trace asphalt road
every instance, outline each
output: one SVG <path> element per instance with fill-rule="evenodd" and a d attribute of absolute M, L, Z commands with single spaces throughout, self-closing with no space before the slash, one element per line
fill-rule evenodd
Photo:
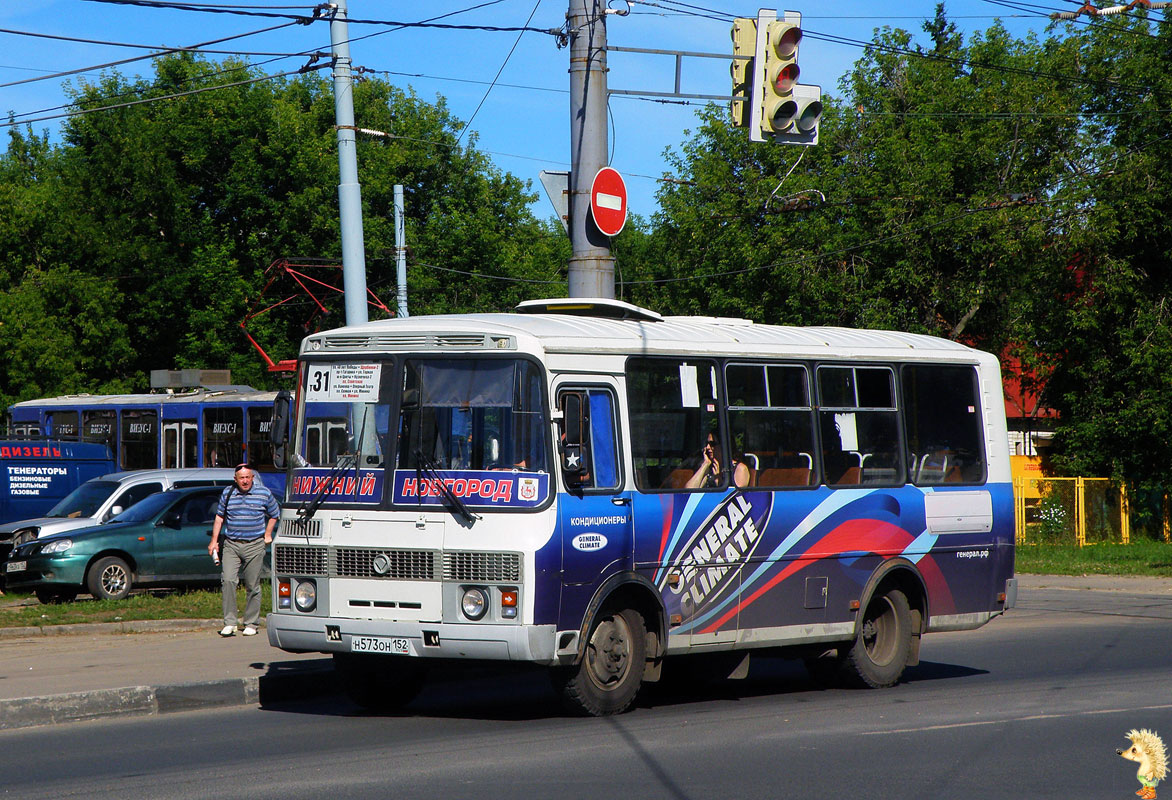
<path fill-rule="evenodd" d="M 631 713 L 608 719 L 573 719 L 562 716 L 541 672 L 519 671 L 459 674 L 432 686 L 399 717 L 367 716 L 341 698 L 0 732 L 0 797 L 173 798 L 538 798 L 907 798 L 1130 798 L 1138 787 L 1134 765 L 1114 755 L 1129 728 L 1148 727 L 1172 737 L 1172 596 L 1036 589 L 1021 598 L 1018 610 L 976 632 L 931 635 L 924 640 L 921 665 L 909 670 L 903 684 L 885 691 L 816 690 L 796 663 L 758 660 L 748 680 L 653 692 Z"/>

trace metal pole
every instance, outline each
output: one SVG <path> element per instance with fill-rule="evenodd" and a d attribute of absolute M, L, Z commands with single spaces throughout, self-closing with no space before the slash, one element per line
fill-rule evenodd
<path fill-rule="evenodd" d="M 361 195 L 357 171 L 356 144 L 346 0 L 335 0 L 330 27 L 334 63 L 333 70 L 339 166 L 339 201 L 343 270 L 343 283 L 347 326 L 368 322 Z"/>
<path fill-rule="evenodd" d="M 589 213 L 591 184 L 599 169 L 607 165 L 606 0 L 570 0 L 567 17 L 571 34 L 570 61 L 571 165 L 569 190 L 571 257 L 568 263 L 568 292 L 570 297 L 614 297 L 614 260 L 611 255 L 609 238 L 597 230 Z"/>
<path fill-rule="evenodd" d="M 404 318 L 409 316 L 407 308 L 406 259 L 404 205 L 404 187 L 400 184 L 395 184 L 394 190 L 395 239 L 396 249 L 397 277 L 397 317 Z"/>

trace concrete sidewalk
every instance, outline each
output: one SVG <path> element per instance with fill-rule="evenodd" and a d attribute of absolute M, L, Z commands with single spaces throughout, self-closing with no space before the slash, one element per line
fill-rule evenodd
<path fill-rule="evenodd" d="M 331 658 L 320 653 L 295 655 L 270 647 L 263 626 L 258 636 L 219 637 L 220 620 L 172 620 L 0 630 L 0 730 L 113 716 L 155 714 L 214 707 L 256 704 L 336 692 Z"/>
<path fill-rule="evenodd" d="M 255 637 L 218 637 L 219 620 L 172 620 L 12 629 L 0 629 L 0 730 L 115 716 L 156 714 L 205 708 L 258 704 L 337 693 L 331 658 L 321 653 L 293 655 L 270 647 L 264 629 Z M 1113 591 L 1149 595 L 1172 595 L 1172 579 L 1095 576 L 1076 577 L 1020 575 L 1020 593 L 1041 589 L 1080 591 Z"/>

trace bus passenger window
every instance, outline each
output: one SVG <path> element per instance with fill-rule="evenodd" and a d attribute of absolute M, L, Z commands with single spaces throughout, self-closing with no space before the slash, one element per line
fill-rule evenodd
<path fill-rule="evenodd" d="M 627 397 L 631 422 L 632 452 L 637 487 L 642 491 L 675 490 L 687 489 L 687 484 L 700 465 L 708 434 L 718 432 L 719 407 L 717 369 L 714 363 L 706 360 L 687 360 L 631 358 L 626 367 Z"/>
<path fill-rule="evenodd" d="M 855 367 L 821 366 L 818 370 L 819 394 L 819 421 L 825 482 L 832 486 L 877 485 L 899 485 L 904 481 L 895 396 L 893 371 L 886 367 Z"/>
<path fill-rule="evenodd" d="M 815 484 L 813 421 L 806 368 L 799 365 L 731 364 L 726 367 L 725 375 L 728 398 L 728 415 L 733 457 L 738 459 L 742 453 L 751 473 L 751 485 L 772 488 L 795 486 L 809 486 Z"/>
<path fill-rule="evenodd" d="M 917 485 L 930 485 L 946 483 L 981 483 L 985 478 L 985 461 L 976 370 L 969 366 L 935 365 L 906 365 L 902 371 L 904 417 L 909 463 L 910 480 Z"/>

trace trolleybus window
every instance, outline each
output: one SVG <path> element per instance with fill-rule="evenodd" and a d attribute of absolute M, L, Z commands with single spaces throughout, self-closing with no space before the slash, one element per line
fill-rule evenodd
<path fill-rule="evenodd" d="M 806 368 L 800 365 L 730 364 L 725 370 L 728 399 L 729 426 L 734 457 L 743 457 L 751 470 L 751 484 L 763 487 L 808 486 L 817 482 L 813 456 L 815 452 L 812 405 L 810 401 Z"/>
<path fill-rule="evenodd" d="M 203 411 L 204 429 L 204 466 L 213 467 L 223 467 L 232 466 L 244 460 L 244 441 L 243 408 L 208 408 Z"/>
<path fill-rule="evenodd" d="M 112 410 L 83 411 L 83 441 L 96 442 L 107 445 L 113 450 L 116 437 L 116 413 Z"/>
<path fill-rule="evenodd" d="M 120 445 L 121 449 L 119 463 L 123 470 L 158 468 L 159 441 L 158 436 L 158 412 L 154 410 L 123 409 L 121 416 L 121 430 Z"/>
<path fill-rule="evenodd" d="M 75 411 L 57 411 L 46 414 L 50 436 L 56 439 L 77 441 L 79 432 L 79 414 Z"/>
<path fill-rule="evenodd" d="M 266 467 L 271 468 L 273 464 L 272 446 L 270 436 L 273 412 L 271 408 L 251 408 L 247 410 L 248 426 L 247 460 L 255 467 Z"/>
<path fill-rule="evenodd" d="M 981 483 L 985 477 L 985 463 L 976 369 L 965 366 L 932 365 L 907 365 L 901 370 L 910 479 L 919 486 L 943 483 Z"/>
<path fill-rule="evenodd" d="M 823 465 L 826 483 L 833 486 L 864 485 L 894 485 L 903 483 L 902 460 L 900 456 L 898 418 L 895 402 L 893 370 L 885 367 L 820 366 L 818 372 L 820 405 L 819 415 Z"/>

